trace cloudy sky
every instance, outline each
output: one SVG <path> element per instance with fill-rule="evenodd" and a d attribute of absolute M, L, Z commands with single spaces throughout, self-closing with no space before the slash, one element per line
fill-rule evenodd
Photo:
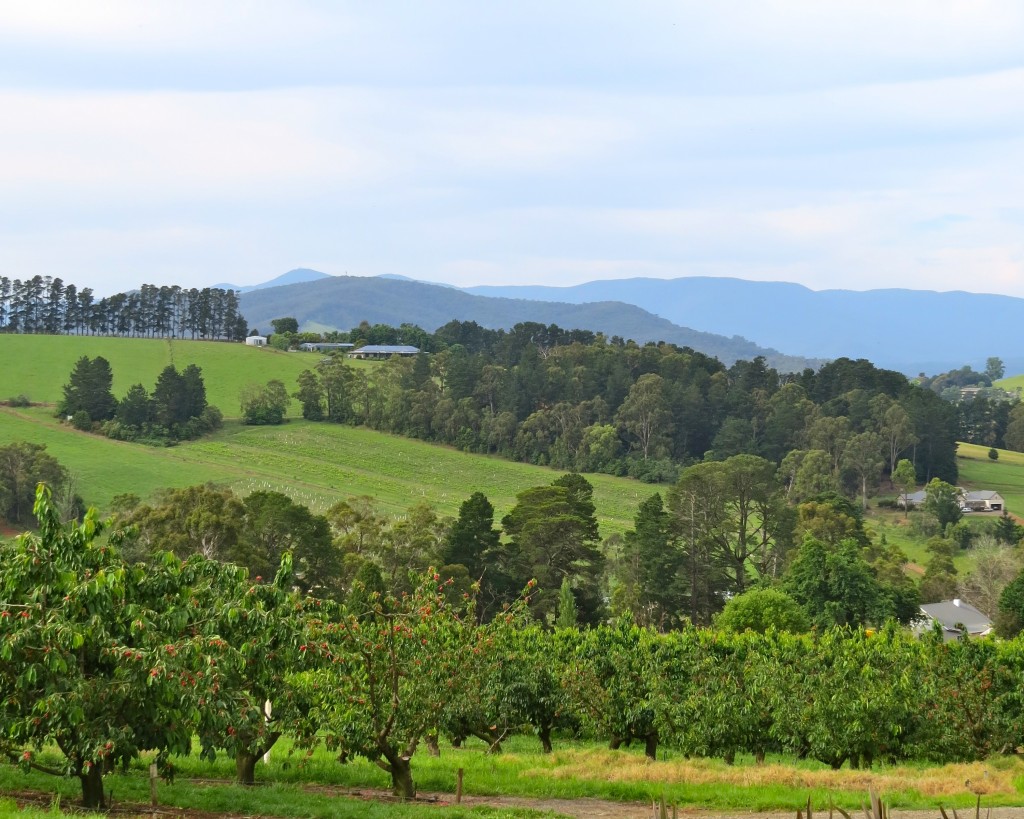
<path fill-rule="evenodd" d="M 1 0 L 0 5 L 0 273 L 14 278 L 48 273 L 104 293 L 150 283 L 258 283 L 297 266 L 357 275 L 398 274 L 461 285 L 511 283 L 571 284 L 599 278 L 704 275 L 795 281 L 816 289 L 898 287 L 1024 294 L 1024 5 L 1017 0 L 892 0 L 544 2 L 219 2 Z"/>

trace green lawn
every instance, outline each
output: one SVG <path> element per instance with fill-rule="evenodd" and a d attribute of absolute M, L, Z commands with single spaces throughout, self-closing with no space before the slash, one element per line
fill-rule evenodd
<path fill-rule="evenodd" d="M 132 384 L 139 383 L 151 391 L 161 370 L 171 363 L 180 370 L 192 363 L 202 368 L 209 403 L 220 408 L 226 417 L 239 416 L 239 393 L 247 384 L 279 379 L 292 391 L 299 372 L 315 365 L 321 359 L 318 354 L 278 351 L 273 349 L 249 347 L 241 343 L 99 337 L 0 334 L 0 400 L 23 394 L 34 402 L 54 404 L 61 399 L 63 387 L 77 359 L 84 355 L 91 357 L 102 356 L 110 362 L 114 377 L 113 390 L 115 396 L 120 399 Z"/>
<path fill-rule="evenodd" d="M 146 499 L 158 488 L 187 486 L 210 481 L 227 485 L 243 495 L 260 488 L 281 491 L 319 513 L 338 500 L 355 495 L 371 495 L 386 512 L 398 514 L 417 502 L 426 502 L 445 514 L 456 515 L 461 504 L 474 490 L 486 493 L 499 518 L 513 507 L 517 493 L 529 487 L 549 483 L 562 473 L 551 469 L 461 452 L 453 449 L 360 428 L 296 420 L 278 427 L 247 427 L 232 421 L 214 436 L 164 449 L 117 441 L 79 431 L 58 422 L 46 408 L 17 409 L 0 406 L 0 445 L 21 439 L 46 444 L 49 452 L 72 471 L 87 502 L 105 511 L 114 495 L 131 491 Z M 637 505 L 658 488 L 632 480 L 603 475 L 588 475 L 596 493 L 594 499 L 603 538 L 630 529 Z"/>
<path fill-rule="evenodd" d="M 993 383 L 993 386 L 998 387 L 1009 392 L 1013 392 L 1017 390 L 1024 390 L 1024 374 L 1019 374 L 1000 379 Z"/>

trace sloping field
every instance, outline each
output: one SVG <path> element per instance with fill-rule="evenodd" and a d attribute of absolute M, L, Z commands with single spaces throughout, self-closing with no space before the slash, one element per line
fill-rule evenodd
<path fill-rule="evenodd" d="M 1005 499 L 1008 511 L 1018 516 L 1024 517 L 1024 454 L 1007 450 L 999 450 L 999 460 L 993 461 L 988 458 L 988 447 L 963 443 L 958 444 L 957 461 L 960 473 L 960 482 L 964 487 L 975 490 L 991 489 L 999 492 Z"/>
<path fill-rule="evenodd" d="M 241 343 L 156 339 L 133 339 L 105 337 L 0 334 L 0 400 L 23 394 L 33 402 L 56 403 L 62 396 L 62 390 L 77 359 L 84 355 L 91 357 L 102 356 L 110 362 L 114 377 L 113 390 L 115 397 L 121 398 L 132 384 L 139 383 L 151 391 L 161 370 L 171 363 L 179 370 L 193 363 L 202 369 L 209 403 L 220 408 L 226 417 L 239 417 L 239 392 L 248 384 L 280 379 L 290 391 L 295 390 L 295 379 L 301 371 L 314 366 L 320 356 L 308 353 L 287 353 L 271 349 L 248 347 Z"/>
<path fill-rule="evenodd" d="M 358 428 L 297 420 L 279 427 L 247 427 L 231 422 L 215 436 L 165 449 L 109 440 L 58 423 L 47 408 L 16 409 L 0 406 L 0 445 L 22 440 L 46 444 L 48 451 L 72 471 L 87 502 L 105 511 L 116 494 L 132 492 L 145 499 L 160 487 L 179 487 L 211 481 L 229 486 L 242 495 L 261 488 L 280 491 L 319 512 L 338 500 L 355 495 L 370 495 L 387 511 L 396 515 L 417 502 L 426 502 L 446 514 L 456 514 L 460 505 L 474 490 L 486 493 L 500 517 L 512 508 L 517 493 L 529 487 L 549 483 L 561 474 L 556 470 L 460 452 L 453 449 Z M 629 529 L 638 504 L 658 488 L 623 478 L 590 474 L 602 537 Z"/>
<path fill-rule="evenodd" d="M 993 386 L 1001 388 L 1009 392 L 1013 392 L 1019 390 L 1024 390 L 1024 374 L 1018 374 L 1001 379 L 993 383 Z"/>

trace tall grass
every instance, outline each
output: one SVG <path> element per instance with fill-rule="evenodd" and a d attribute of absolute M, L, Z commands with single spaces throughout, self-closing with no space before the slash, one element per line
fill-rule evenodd
<path fill-rule="evenodd" d="M 869 788 L 879 792 L 890 805 L 900 809 L 972 806 L 980 788 L 987 806 L 1024 804 L 1020 787 L 1024 764 L 1009 756 L 982 763 L 940 766 L 921 764 L 877 765 L 871 770 L 833 770 L 822 764 L 775 755 L 763 766 L 742 755 L 732 767 L 719 760 L 691 759 L 667 750 L 657 762 L 646 759 L 641 748 L 612 751 L 596 744 L 562 739 L 553 754 L 542 755 L 535 737 L 521 736 L 510 739 L 501 755 L 485 755 L 483 744 L 472 742 L 462 749 L 443 747 L 440 759 L 417 753 L 412 768 L 420 795 L 451 802 L 458 768 L 463 769 L 466 796 L 483 799 L 555 800 L 598 799 L 649 804 L 662 796 L 681 807 L 728 811 L 796 811 L 811 795 L 814 806 L 826 807 L 830 799 L 850 810 L 857 809 Z M 192 757 L 176 760 L 178 771 L 174 784 L 159 784 L 159 800 L 163 804 L 213 811 L 281 816 L 421 816 L 414 807 L 345 800 L 353 791 L 384 797 L 389 779 L 379 768 L 361 759 L 343 765 L 321 748 L 307 758 L 303 752 L 292 756 L 284 742 L 257 771 L 258 786 L 247 788 L 232 785 L 233 761 L 222 757 L 211 764 Z M 10 766 L 0 767 L 0 789 L 31 788 L 58 793 L 64 805 L 78 800 L 78 782 L 21 772 Z M 146 759 L 126 773 L 108 776 L 107 788 L 118 802 L 148 802 Z M 520 806 L 504 805 L 489 816 L 534 816 Z M 442 812 L 430 816 L 462 816 L 464 812 Z"/>

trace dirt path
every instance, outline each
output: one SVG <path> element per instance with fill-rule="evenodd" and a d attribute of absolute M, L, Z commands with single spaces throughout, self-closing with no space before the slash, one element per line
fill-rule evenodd
<path fill-rule="evenodd" d="M 461 802 L 462 807 L 488 807 L 494 809 L 529 809 L 572 819 L 657 819 L 651 803 L 623 802 L 583 797 L 577 799 L 464 795 Z M 150 819 L 155 816 L 164 819 L 272 819 L 275 815 L 207 811 L 161 805 L 155 809 L 147 805 L 132 803 L 119 803 L 107 811 L 107 816 L 119 819 Z M 795 811 L 716 811 L 682 807 L 677 810 L 680 819 L 795 819 Z M 327 786 L 313 786 L 307 790 L 371 802 L 395 802 L 389 791 L 357 790 Z M 13 798 L 20 807 L 31 806 L 44 810 L 52 805 L 53 794 L 27 790 L 0 792 L 0 796 Z M 416 801 L 421 806 L 443 808 L 456 806 L 454 793 L 421 792 Z M 983 819 L 1024 819 L 1024 807 L 996 807 L 989 810 L 982 805 Z M 941 819 L 938 810 L 919 810 L 905 811 L 896 809 L 891 812 L 892 819 Z M 958 811 L 960 819 L 974 819 L 974 812 L 971 808 Z M 81 809 L 74 805 L 64 805 L 64 809 L 77 814 Z M 816 819 L 826 819 L 827 811 L 816 811 Z M 855 819 L 863 815 L 851 812 Z M 837 812 L 834 819 L 842 819 Z M 953 812 L 946 809 L 952 819 Z"/>

